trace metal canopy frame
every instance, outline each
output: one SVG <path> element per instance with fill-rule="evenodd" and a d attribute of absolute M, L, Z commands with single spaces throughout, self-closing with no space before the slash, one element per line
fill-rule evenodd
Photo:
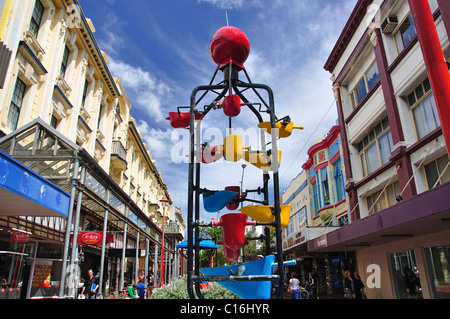
<path fill-rule="evenodd" d="M 150 244 L 154 244 L 155 250 L 161 245 L 162 231 L 140 209 L 131 199 L 98 164 L 85 149 L 78 146 L 41 119 L 38 118 L 0 139 L 0 149 L 48 180 L 52 182 L 71 195 L 69 213 L 68 217 L 54 217 L 62 219 L 58 230 L 60 238 L 64 238 L 64 251 L 60 293 L 60 297 L 64 297 L 64 285 L 75 286 L 71 283 L 65 283 L 67 271 L 74 271 L 66 266 L 72 259 L 77 263 L 78 257 L 76 253 L 76 239 L 70 244 L 70 234 L 75 238 L 78 233 L 81 209 L 91 217 L 103 224 L 103 240 L 108 232 L 124 232 L 123 240 L 126 244 L 127 236 L 136 240 L 136 251 L 138 251 L 141 243 L 146 242 L 146 263 L 150 254 Z M 173 236 L 167 236 L 165 250 L 175 254 Z M 103 243 L 101 257 L 101 277 L 103 272 L 105 259 L 105 245 Z M 38 222 L 39 219 L 24 216 L 29 223 Z M 75 296 L 76 288 L 68 293 Z M 125 253 L 126 246 L 124 243 L 122 258 Z M 99 292 L 103 292 L 101 279 Z M 69 256 L 69 246 L 71 246 L 71 253 Z M 120 282 L 123 284 L 123 275 Z M 159 260 L 155 258 L 155 264 Z M 148 264 L 144 269 L 148 270 Z"/>
<path fill-rule="evenodd" d="M 190 147 L 188 177 L 188 230 L 187 235 L 188 239 L 188 275 L 187 286 L 189 297 L 194 300 L 196 296 L 200 299 L 204 299 L 200 289 L 200 281 L 279 281 L 279 289 L 276 298 L 283 299 L 283 282 L 284 274 L 281 221 L 280 216 L 281 211 L 279 193 L 278 155 L 276 129 L 277 118 L 275 114 L 274 97 L 272 89 L 268 85 L 252 83 L 245 69 L 231 62 L 221 69 L 224 75 L 224 80 L 214 85 L 212 85 L 219 69 L 216 70 L 209 85 L 199 86 L 192 91 L 190 98 Z M 260 124 L 264 121 L 261 113 L 268 113 L 270 117 L 271 131 L 271 153 L 273 157 L 271 168 L 274 162 L 277 168 L 273 171 L 273 196 L 275 221 L 271 223 L 256 223 L 256 225 L 273 226 L 276 231 L 277 251 L 278 275 L 240 276 L 223 277 L 211 276 L 200 276 L 199 250 L 199 239 L 193 244 L 193 238 L 199 238 L 199 227 L 205 227 L 200 224 L 200 195 L 203 191 L 200 184 L 200 172 L 202 160 L 201 144 L 199 146 L 200 123 L 212 109 L 216 109 L 219 101 L 228 93 L 237 95 L 254 114 Z M 201 112 L 196 108 L 210 91 L 218 95 L 215 99 L 201 111 L 204 116 L 200 121 L 195 119 L 196 114 Z M 263 188 L 264 202 L 268 203 L 269 198 L 268 189 L 269 173 L 263 170 Z M 251 89 L 259 99 L 261 103 L 252 103 L 245 97 L 244 92 Z M 265 236 L 266 254 L 270 254 L 270 245 L 269 230 L 266 226 Z M 244 72 L 248 82 L 239 81 L 239 71 Z M 266 92 L 268 96 L 268 102 L 262 98 L 260 91 Z M 264 133 L 261 137 L 263 152 L 267 146 L 264 140 Z M 202 93 L 201 97 L 196 101 L 196 95 Z M 231 117 L 228 124 L 231 130 Z M 257 110 L 254 105 L 260 105 Z"/>

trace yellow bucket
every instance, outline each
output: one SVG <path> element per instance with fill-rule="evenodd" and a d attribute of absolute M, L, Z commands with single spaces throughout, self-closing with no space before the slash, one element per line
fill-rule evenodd
<path fill-rule="evenodd" d="M 271 154 L 270 159 L 265 152 L 251 151 L 247 150 L 243 152 L 243 156 L 245 160 L 246 161 L 258 168 L 265 171 L 270 171 L 274 170 L 270 167 L 271 162 L 272 164 L 273 157 Z M 276 170 L 279 166 L 281 161 L 282 151 L 278 149 L 278 167 L 276 167 Z"/>
<path fill-rule="evenodd" d="M 266 223 L 270 223 L 275 221 L 275 216 L 272 212 L 273 206 L 257 205 L 250 205 L 240 209 L 240 212 L 246 214 L 253 219 L 259 222 Z M 284 229 L 288 227 L 290 217 L 291 205 L 283 205 L 279 208 L 281 208 L 280 218 L 281 224 L 281 228 Z M 276 227 L 268 226 L 269 228 L 273 229 Z"/>
<path fill-rule="evenodd" d="M 233 134 L 225 137 L 224 142 L 223 150 L 225 159 L 228 161 L 235 162 L 239 161 L 243 157 L 242 144 L 242 140 L 241 136 Z"/>
<path fill-rule="evenodd" d="M 275 123 L 276 131 L 276 136 L 279 138 L 284 138 L 289 137 L 292 133 L 293 129 L 299 129 L 303 131 L 304 127 L 298 126 L 294 126 L 293 122 L 292 121 L 287 124 L 288 125 L 283 125 L 282 122 L 277 122 Z M 265 131 L 269 134 L 271 134 L 271 123 L 269 122 L 265 122 L 258 124 L 259 128 Z"/>

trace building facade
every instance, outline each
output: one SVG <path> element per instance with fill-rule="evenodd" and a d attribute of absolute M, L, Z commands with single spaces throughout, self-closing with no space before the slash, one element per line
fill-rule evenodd
<path fill-rule="evenodd" d="M 13 164 L 26 176 L 34 175 L 42 182 L 40 199 L 30 206 L 18 200 L 19 212 L 5 208 L 0 211 L 1 271 L 7 289 L 0 294 L 0 298 L 76 297 L 79 278 L 92 268 L 99 279 L 101 296 L 105 297 L 122 289 L 125 282 L 137 282 L 140 271 L 158 273 L 161 268 L 161 260 L 166 264 L 165 282 L 179 273 L 176 245 L 184 236 L 184 220 L 180 211 L 173 203 L 168 190 L 147 145 L 143 142 L 135 121 L 130 114 L 131 104 L 120 81 L 109 72 L 107 55 L 100 50 L 94 36 L 95 29 L 91 20 L 86 18 L 76 0 L 34 0 L 18 1 L 6 0 L 1 2 L 0 34 L 1 38 L 0 58 L 0 147 L 4 172 L 2 194 L 6 199 L 14 190 L 9 183 L 14 181 L 6 177 Z M 41 211 L 43 196 L 42 189 L 55 189 L 58 199 L 69 197 L 69 203 L 59 215 L 53 210 Z M 16 232 L 28 238 L 26 242 L 13 241 L 11 235 Z M 47 272 L 43 279 L 36 276 L 43 269 Z M 161 259 L 161 247 L 164 241 L 164 255 Z"/>
<path fill-rule="evenodd" d="M 433 91 L 418 35 L 418 30 L 408 1 L 380 0 L 376 1 L 360 0 L 357 4 L 324 67 L 331 74 L 338 112 L 346 174 L 345 188 L 348 193 L 350 224 L 308 243 L 309 251 L 356 251 L 358 269 L 367 287 L 366 292 L 369 298 L 449 298 L 448 288 L 450 284 L 448 274 L 450 238 L 449 217 L 450 203 L 446 195 L 450 190 L 450 176 L 448 152 L 441 124 L 448 123 L 449 118 L 440 118 L 436 105 L 437 93 Z M 450 24 L 450 7 L 447 1 L 428 0 L 442 49 L 447 65 L 450 60 L 449 28 Z M 407 269 L 418 269 L 421 284 L 411 288 L 406 286 L 405 277 Z"/>
<path fill-rule="evenodd" d="M 330 232 L 348 224 L 348 206 L 345 189 L 345 169 L 343 163 L 342 149 L 339 126 L 333 126 L 326 136 L 315 143 L 308 149 L 308 159 L 302 166 L 303 170 L 291 183 L 282 196 L 282 205 L 291 205 L 291 214 L 289 226 L 284 232 L 283 247 L 288 258 L 297 260 L 296 271 L 303 282 L 310 272 L 316 276 L 319 294 L 342 294 L 342 279 L 345 269 L 354 267 L 354 254 L 342 252 L 330 253 L 316 253 L 307 250 L 307 243 L 315 239 L 320 238 Z"/>

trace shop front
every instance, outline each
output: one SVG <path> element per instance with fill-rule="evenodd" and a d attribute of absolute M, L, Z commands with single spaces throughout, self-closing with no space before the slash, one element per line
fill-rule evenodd
<path fill-rule="evenodd" d="M 308 243 L 308 251 L 327 253 L 342 251 L 356 251 L 357 269 L 366 286 L 366 294 L 369 299 L 445 299 L 450 298 L 450 198 L 450 183 L 446 183 L 416 196 L 315 239 Z"/>
<path fill-rule="evenodd" d="M 309 251 L 307 243 L 316 240 L 323 239 L 326 234 L 335 230 L 339 229 L 339 227 L 302 227 L 297 231 L 292 233 L 283 241 L 284 249 L 288 259 L 295 259 L 297 262 L 296 266 L 291 267 L 290 272 L 295 271 L 303 285 L 311 272 L 317 286 L 317 292 L 319 296 L 327 296 L 332 295 L 342 297 L 344 293 L 342 282 L 346 270 L 354 271 L 357 269 L 355 252 L 351 251 L 321 252 L 317 252 Z"/>
<path fill-rule="evenodd" d="M 136 282 L 141 257 L 146 264 L 152 251 L 157 253 L 161 246 L 161 230 L 141 210 L 84 149 L 77 146 L 40 119 L 38 119 L 0 139 L 0 225 L 0 279 L 2 283 L 0 299 L 37 298 L 76 298 L 83 278 L 87 276 L 87 270 L 92 269 L 99 282 L 99 297 L 106 297 L 112 293 L 118 294 L 123 288 L 124 281 Z M 172 240 L 166 237 L 166 242 L 173 245 Z M 149 267 L 145 267 L 145 273 L 149 273 Z M 142 245 L 148 249 L 139 250 Z M 113 255 L 114 249 L 118 255 Z"/>
<path fill-rule="evenodd" d="M 60 238 L 60 228 L 64 226 L 69 210 L 70 195 L 61 189 L 19 162 L 4 152 L 0 150 L 0 212 L 0 278 L 1 282 L 0 299 L 8 299 L 31 298 L 35 296 L 57 296 L 61 279 L 62 257 L 62 244 L 54 240 L 49 240 L 50 236 L 56 239 Z M 36 226 L 33 233 L 29 227 L 32 222 Z M 51 234 L 47 230 L 48 225 L 54 226 Z M 49 237 L 36 235 L 46 233 Z"/>

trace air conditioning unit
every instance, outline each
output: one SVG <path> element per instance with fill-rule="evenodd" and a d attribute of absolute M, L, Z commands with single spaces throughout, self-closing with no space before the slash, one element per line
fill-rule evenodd
<path fill-rule="evenodd" d="M 381 29 L 383 33 L 388 34 L 392 33 L 397 26 L 398 25 L 398 21 L 397 17 L 393 16 L 389 16 L 383 21 L 381 25 Z"/>

